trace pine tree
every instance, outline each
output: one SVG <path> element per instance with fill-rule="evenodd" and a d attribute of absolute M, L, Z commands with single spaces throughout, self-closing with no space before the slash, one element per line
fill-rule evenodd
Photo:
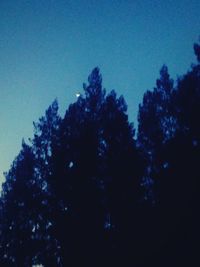
<path fill-rule="evenodd" d="M 131 241 L 139 224 L 136 220 L 140 187 L 140 182 L 139 178 L 141 170 L 140 161 L 134 137 L 134 126 L 128 122 L 127 107 L 123 97 L 117 97 L 114 91 L 107 95 L 105 89 L 102 88 L 102 78 L 98 68 L 95 68 L 88 78 L 88 85 L 84 84 L 84 96 L 80 95 L 76 102 L 70 105 L 63 119 L 58 115 L 58 104 L 55 100 L 47 110 L 44 116 L 40 118 L 38 123 L 34 123 L 34 136 L 30 146 L 23 143 L 21 151 L 7 174 L 0 205 L 1 219 L 0 230 L 2 234 L 1 241 L 1 252 L 2 266 L 31 266 L 35 264 L 42 264 L 46 266 L 78 266 L 79 262 L 86 266 L 113 264 L 119 262 L 124 263 L 124 258 L 130 259 L 132 248 L 135 244 Z M 138 250 L 134 250 L 136 255 Z"/>
<path fill-rule="evenodd" d="M 6 180 L 3 186 L 2 196 L 1 201 L 2 205 L 1 224 L 1 255 L 0 257 L 2 266 L 30 266 L 34 257 L 37 258 L 38 250 L 40 246 L 40 240 L 37 235 L 40 231 L 39 227 L 40 211 L 38 208 L 38 203 L 40 206 L 41 193 L 34 176 L 34 164 L 35 162 L 33 153 L 31 147 L 29 146 L 23 141 L 22 146 L 22 150 L 16 158 L 6 176 Z"/>
<path fill-rule="evenodd" d="M 107 95 L 102 110 L 102 133 L 100 143 L 100 150 L 103 156 L 102 173 L 102 185 L 104 186 L 106 218 L 105 219 L 105 229 L 110 240 L 109 247 L 110 256 L 113 252 L 113 256 L 111 264 L 117 253 L 116 264 L 120 259 L 125 265 L 125 259 L 129 262 L 129 250 L 133 250 L 136 237 L 135 229 L 137 228 L 137 220 L 135 217 L 140 196 L 140 177 L 142 169 L 141 164 L 134 137 L 134 129 L 132 124 L 128 122 L 127 106 L 123 97 L 121 96 L 117 98 L 116 93 L 112 90 L 111 93 Z M 134 235 L 135 240 L 133 240 Z"/>
<path fill-rule="evenodd" d="M 147 163 L 146 172 L 143 183 L 146 188 L 147 186 L 147 199 L 148 197 L 152 198 L 152 184 L 158 182 L 156 177 L 159 172 L 163 168 L 168 164 L 165 160 L 163 154 L 163 148 L 166 142 L 172 138 L 175 134 L 177 125 L 175 113 L 175 109 L 173 101 L 174 90 L 173 81 L 170 77 L 168 73 L 168 68 L 164 65 L 160 71 L 160 78 L 156 82 L 156 86 L 153 91 L 147 91 L 144 96 L 143 103 L 139 105 L 138 122 L 138 135 L 137 139 L 138 145 L 142 152 L 144 157 L 144 159 Z M 153 203 L 156 200 L 155 191 L 154 189 Z"/>
<path fill-rule="evenodd" d="M 43 224 L 39 227 L 43 229 L 41 233 L 41 238 L 45 240 L 44 245 L 40 249 L 40 255 L 39 253 L 40 262 L 45 265 L 52 266 L 62 266 L 60 252 L 61 249 L 59 240 L 57 239 L 56 230 L 56 220 L 59 220 L 59 217 L 57 218 L 59 211 L 63 209 L 63 207 L 61 207 L 60 198 L 58 198 L 57 190 L 56 186 L 59 185 L 64 187 L 64 185 L 57 182 L 58 176 L 56 172 L 58 166 L 56 165 L 59 160 L 60 136 L 60 131 L 61 119 L 58 113 L 58 103 L 55 99 L 52 104 L 48 108 L 45 113 L 45 115 L 41 117 L 37 123 L 33 123 L 34 125 L 34 137 L 31 141 L 34 155 L 35 159 L 35 166 L 34 170 L 36 179 L 43 194 L 41 209 L 41 224 Z"/>

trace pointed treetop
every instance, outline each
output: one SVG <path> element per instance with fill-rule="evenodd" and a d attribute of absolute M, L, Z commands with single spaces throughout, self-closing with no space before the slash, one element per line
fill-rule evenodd
<path fill-rule="evenodd" d="M 166 90 L 170 92 L 172 90 L 173 86 L 173 81 L 170 77 L 168 70 L 168 67 L 165 65 L 163 65 L 160 71 L 160 77 L 161 78 L 157 79 L 156 84 L 158 89 L 161 90 L 163 89 Z"/>
<path fill-rule="evenodd" d="M 58 105 L 57 97 L 48 108 L 46 111 L 46 116 L 48 117 L 49 114 L 57 114 L 59 106 Z"/>
<path fill-rule="evenodd" d="M 102 77 L 101 75 L 98 67 L 97 67 L 95 68 L 94 68 L 88 78 L 88 85 L 84 84 L 83 85 L 84 90 L 86 95 L 86 97 L 97 96 L 101 95 L 102 91 Z"/>
<path fill-rule="evenodd" d="M 100 73 L 100 71 L 98 67 L 95 67 L 92 71 L 88 78 L 89 85 L 92 86 L 101 85 L 102 83 L 102 77 Z"/>

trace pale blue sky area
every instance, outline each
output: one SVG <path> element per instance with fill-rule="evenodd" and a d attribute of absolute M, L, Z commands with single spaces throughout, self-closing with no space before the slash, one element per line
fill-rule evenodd
<path fill-rule="evenodd" d="M 92 69 L 96 66 L 100 67 L 103 78 L 104 87 L 108 90 L 115 89 L 119 95 L 123 94 L 128 104 L 130 120 L 136 121 L 138 106 L 145 91 L 153 87 L 158 76 L 160 67 L 165 63 L 169 68 L 172 77 L 183 74 L 195 60 L 193 52 L 193 43 L 197 41 L 200 34 L 200 1 L 190 0 L 163 1 L 153 0 L 114 0 L 31 0 L 0 0 L 0 7 L 0 154 L 0 181 L 4 180 L 2 172 L 8 170 L 11 163 L 20 150 L 22 137 L 26 139 L 32 136 L 33 130 L 32 122 L 37 120 L 44 112 L 50 103 L 57 97 L 60 105 L 61 115 L 70 103 L 76 100 L 75 93 L 82 90 L 82 84 L 87 78 Z"/>

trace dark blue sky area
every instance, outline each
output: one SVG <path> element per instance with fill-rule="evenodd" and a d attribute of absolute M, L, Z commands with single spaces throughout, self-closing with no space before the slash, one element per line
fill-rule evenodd
<path fill-rule="evenodd" d="M 0 181 L 2 177 L 2 172 L 7 170 L 20 149 L 22 137 L 31 137 L 33 132 L 32 121 L 37 121 L 56 96 L 60 104 L 61 115 L 69 104 L 76 100 L 75 93 L 82 90 L 82 83 L 86 81 L 88 75 L 95 66 L 99 66 L 103 76 L 103 83 L 107 90 L 116 89 L 117 93 L 124 95 L 129 107 L 129 116 L 132 121 L 136 121 L 138 106 L 146 89 L 151 89 L 154 85 L 160 68 L 164 63 L 168 65 L 172 77 L 176 78 L 177 74 L 183 74 L 195 60 L 193 53 L 193 43 L 197 41 L 200 34 L 200 1 L 189 0 L 163 1 L 151 0 L 147 1 L 137 0 L 126 1 L 96 0 L 54 0 L 37 0 L 33 1 L 23 0 L 0 0 L 0 120 L 1 124 L 0 131 Z"/>

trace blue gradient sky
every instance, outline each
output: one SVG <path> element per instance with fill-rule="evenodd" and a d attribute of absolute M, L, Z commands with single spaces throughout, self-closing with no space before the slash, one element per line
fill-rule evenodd
<path fill-rule="evenodd" d="M 144 91 L 153 87 L 162 64 L 167 64 L 172 77 L 183 74 L 195 60 L 193 53 L 193 43 L 197 41 L 200 34 L 200 1 L 190 0 L 163 1 L 153 0 L 122 0 L 54 0 L 0 0 L 0 127 L 0 181 L 4 180 L 2 172 L 7 170 L 20 149 L 22 137 L 31 137 L 33 132 L 32 122 L 37 120 L 56 96 L 60 105 L 61 115 L 71 102 L 76 100 L 75 93 L 82 90 L 82 83 L 86 81 L 88 75 L 94 66 L 99 66 L 103 76 L 103 83 L 107 90 L 116 89 L 117 93 L 124 95 L 128 104 L 130 119 L 136 121 L 138 105 L 142 98 Z"/>

